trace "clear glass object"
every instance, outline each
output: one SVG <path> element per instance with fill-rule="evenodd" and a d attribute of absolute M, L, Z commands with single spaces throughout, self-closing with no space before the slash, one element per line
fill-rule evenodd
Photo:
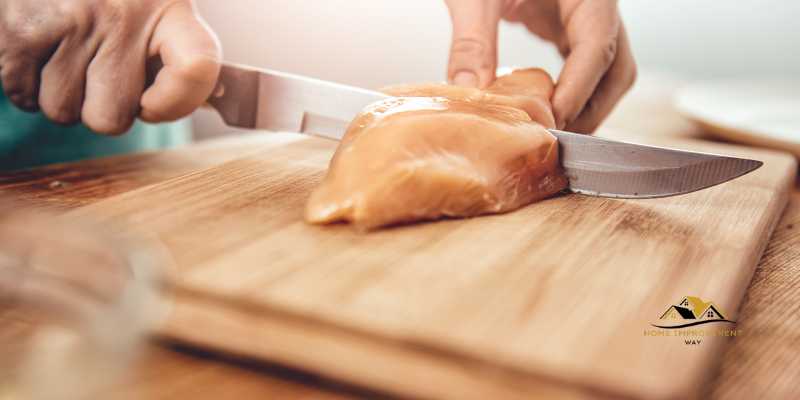
<path fill-rule="evenodd" d="M 146 240 L 99 223 L 87 223 L 86 218 L 58 216 L 42 211 L 23 210 L 8 203 L 0 205 L 0 400 L 33 399 L 84 399 L 105 398 L 116 382 L 123 378 L 148 334 L 163 317 L 166 307 L 160 296 L 161 273 L 168 259 L 165 252 L 154 240 Z"/>

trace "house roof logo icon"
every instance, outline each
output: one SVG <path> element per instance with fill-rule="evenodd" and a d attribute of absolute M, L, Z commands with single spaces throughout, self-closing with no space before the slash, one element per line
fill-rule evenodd
<path fill-rule="evenodd" d="M 674 329 L 683 328 L 710 323 L 735 323 L 735 321 L 728 320 L 718 306 L 712 302 L 707 302 L 696 296 L 686 296 L 677 303 L 669 306 L 660 316 L 658 322 L 650 325 L 658 328 L 669 329 Z"/>

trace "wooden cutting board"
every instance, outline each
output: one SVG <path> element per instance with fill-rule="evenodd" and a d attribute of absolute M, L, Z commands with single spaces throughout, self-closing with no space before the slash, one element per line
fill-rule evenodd
<path fill-rule="evenodd" d="M 759 171 L 717 187 L 682 196 L 647 200 L 620 200 L 568 195 L 544 201 L 505 215 L 419 224 L 361 235 L 347 225 L 312 227 L 301 221 L 306 198 L 321 179 L 337 143 L 293 134 L 275 134 L 270 144 L 236 160 L 118 196 L 77 211 L 79 215 L 102 216 L 157 234 L 172 252 L 176 266 L 170 273 L 176 299 L 172 315 L 159 334 L 195 345 L 280 363 L 399 395 L 432 398 L 596 398 L 600 397 L 683 398 L 700 395 L 704 383 L 713 375 L 718 353 L 729 337 L 703 337 L 701 344 L 687 345 L 684 337 L 647 335 L 668 307 L 691 295 L 713 302 L 732 321 L 763 249 L 784 206 L 797 169 L 793 158 L 780 154 L 725 145 L 672 140 L 662 144 L 757 158 L 766 163 Z M 730 323 L 716 323 L 716 328 L 735 329 Z"/>

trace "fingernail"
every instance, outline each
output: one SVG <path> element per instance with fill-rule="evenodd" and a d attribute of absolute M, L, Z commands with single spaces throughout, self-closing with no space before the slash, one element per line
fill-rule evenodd
<path fill-rule="evenodd" d="M 467 71 L 463 71 L 456 73 L 453 79 L 453 84 L 458 86 L 465 87 L 472 87 L 470 88 L 478 87 L 479 82 L 478 77 L 475 73 Z"/>

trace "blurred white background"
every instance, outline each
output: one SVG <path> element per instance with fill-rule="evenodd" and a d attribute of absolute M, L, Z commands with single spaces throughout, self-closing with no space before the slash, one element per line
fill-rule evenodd
<path fill-rule="evenodd" d="M 443 80 L 450 34 L 449 18 L 443 0 L 374 0 L 364 1 L 342 0 L 238 0 L 234 1 L 198 0 L 202 13 L 221 38 L 227 60 L 275 69 L 372 88 L 402 82 Z M 686 80 L 759 75 L 791 76 L 800 72 L 800 32 L 796 19 L 800 14 L 800 2 L 788 0 L 699 1 L 695 0 L 620 0 L 620 6 L 642 74 L 671 74 Z M 561 63 L 560 58 L 552 47 L 535 39 L 521 26 L 504 25 L 501 31 L 500 66 L 541 66 L 557 76 Z M 225 129 L 212 112 L 204 111 L 194 117 L 197 137 L 207 137 Z"/>

